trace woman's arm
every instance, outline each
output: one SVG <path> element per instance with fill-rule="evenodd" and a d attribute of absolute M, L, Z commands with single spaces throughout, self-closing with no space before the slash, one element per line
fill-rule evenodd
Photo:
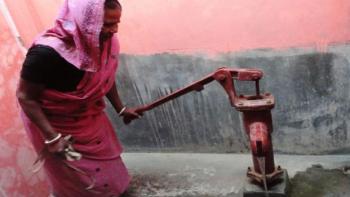
<path fill-rule="evenodd" d="M 49 122 L 42 110 L 39 103 L 39 98 L 43 91 L 45 87 L 41 84 L 37 84 L 23 79 L 20 79 L 19 86 L 16 93 L 19 103 L 22 108 L 24 112 L 28 117 L 42 132 L 42 134 L 44 138 L 49 140 L 55 138 L 58 134 L 52 127 Z"/>
<path fill-rule="evenodd" d="M 58 153 L 63 152 L 65 147 L 67 147 L 67 143 L 61 135 L 56 131 L 54 129 L 50 124 L 46 116 L 42 110 L 39 101 L 40 96 L 45 88 L 43 84 L 38 84 L 24 80 L 25 79 L 20 79 L 19 85 L 16 94 L 17 98 L 21 107 L 24 112 L 28 117 L 40 130 L 42 135 L 45 139 L 46 143 L 52 141 L 52 143 L 47 143 L 49 152 Z"/>
<path fill-rule="evenodd" d="M 139 118 L 141 114 L 137 113 L 134 109 L 125 107 L 122 103 L 117 90 L 116 84 L 114 83 L 113 85 L 106 95 L 106 96 L 111 103 L 114 108 L 119 115 L 124 117 L 124 123 L 128 124 L 130 122 L 135 119 Z"/>
<path fill-rule="evenodd" d="M 124 105 L 123 105 L 118 93 L 117 88 L 115 82 L 113 85 L 106 95 L 106 96 L 111 103 L 114 108 L 119 115 L 120 111 L 124 108 Z"/>

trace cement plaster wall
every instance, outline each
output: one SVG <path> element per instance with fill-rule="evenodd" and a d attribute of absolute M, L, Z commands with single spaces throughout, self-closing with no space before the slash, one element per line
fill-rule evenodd
<path fill-rule="evenodd" d="M 349 103 L 350 71 L 349 58 L 350 45 L 331 45 L 326 52 L 320 52 L 310 48 L 297 48 L 281 51 L 270 49 L 255 50 L 237 53 L 227 53 L 211 57 L 204 55 L 182 55 L 166 53 L 146 56 L 122 55 L 117 81 L 121 96 L 128 106 L 134 106 L 149 102 L 176 89 L 184 86 L 205 76 L 217 68 L 224 66 L 262 69 L 265 75 L 261 83 L 262 90 L 273 94 L 276 99 L 276 106 L 272 112 L 274 125 L 273 139 L 275 150 L 286 153 L 311 154 L 349 152 L 349 115 L 350 107 Z M 230 107 L 227 97 L 223 89 L 215 82 L 206 86 L 202 92 L 194 92 L 146 113 L 141 120 L 137 120 L 129 126 L 124 126 L 111 110 L 108 110 L 115 120 L 120 137 L 127 150 L 154 151 L 224 152 L 244 152 L 248 151 L 247 139 L 243 131 L 240 114 L 235 109 Z M 252 93 L 253 83 L 244 82 L 237 85 L 242 93 Z"/>

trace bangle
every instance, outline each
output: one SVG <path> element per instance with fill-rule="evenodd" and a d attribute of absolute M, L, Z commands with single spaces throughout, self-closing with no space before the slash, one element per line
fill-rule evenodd
<path fill-rule="evenodd" d="M 120 117 L 122 114 L 126 109 L 126 107 L 123 107 L 118 114 Z"/>
<path fill-rule="evenodd" d="M 46 145 L 51 144 L 59 140 L 62 136 L 61 132 L 60 134 L 59 132 L 58 135 L 54 138 L 50 140 L 45 140 L 44 142 Z"/>

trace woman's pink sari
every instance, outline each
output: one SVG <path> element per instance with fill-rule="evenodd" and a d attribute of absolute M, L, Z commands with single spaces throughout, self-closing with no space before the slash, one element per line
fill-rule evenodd
<path fill-rule="evenodd" d="M 100 51 L 99 40 L 99 35 L 103 22 L 103 14 L 104 0 L 66 0 L 54 27 L 48 30 L 35 41 L 33 45 L 40 44 L 50 46 L 56 50 L 61 56 L 78 68 L 86 71 L 76 91 L 70 92 L 62 92 L 46 89 L 41 97 L 42 109 L 47 116 L 51 124 L 56 130 L 64 135 L 72 135 L 74 142 L 73 146 L 76 151 L 82 153 L 83 157 L 78 161 L 69 162 L 49 153 L 45 160 L 45 168 L 52 186 L 53 194 L 59 197 L 68 196 L 66 197 L 118 196 L 125 191 L 129 183 L 129 175 L 120 157 L 122 149 L 109 120 L 104 112 L 105 104 L 103 98 L 115 82 L 115 73 L 118 65 L 119 45 L 117 38 L 113 38 L 109 41 L 105 42 L 102 51 Z M 43 139 L 38 128 L 23 114 L 25 127 L 38 153 L 44 148 Z M 71 168 L 64 164 L 68 162 Z"/>

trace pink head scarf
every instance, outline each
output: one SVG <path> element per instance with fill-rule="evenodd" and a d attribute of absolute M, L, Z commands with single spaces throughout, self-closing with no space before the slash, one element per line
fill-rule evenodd
<path fill-rule="evenodd" d="M 79 69 L 86 71 L 95 72 L 100 70 L 101 65 L 99 35 L 103 25 L 104 9 L 104 0 L 65 0 L 65 1 L 53 28 L 49 29 L 34 41 L 34 45 L 40 44 L 49 46 L 53 48 L 65 59 Z"/>

